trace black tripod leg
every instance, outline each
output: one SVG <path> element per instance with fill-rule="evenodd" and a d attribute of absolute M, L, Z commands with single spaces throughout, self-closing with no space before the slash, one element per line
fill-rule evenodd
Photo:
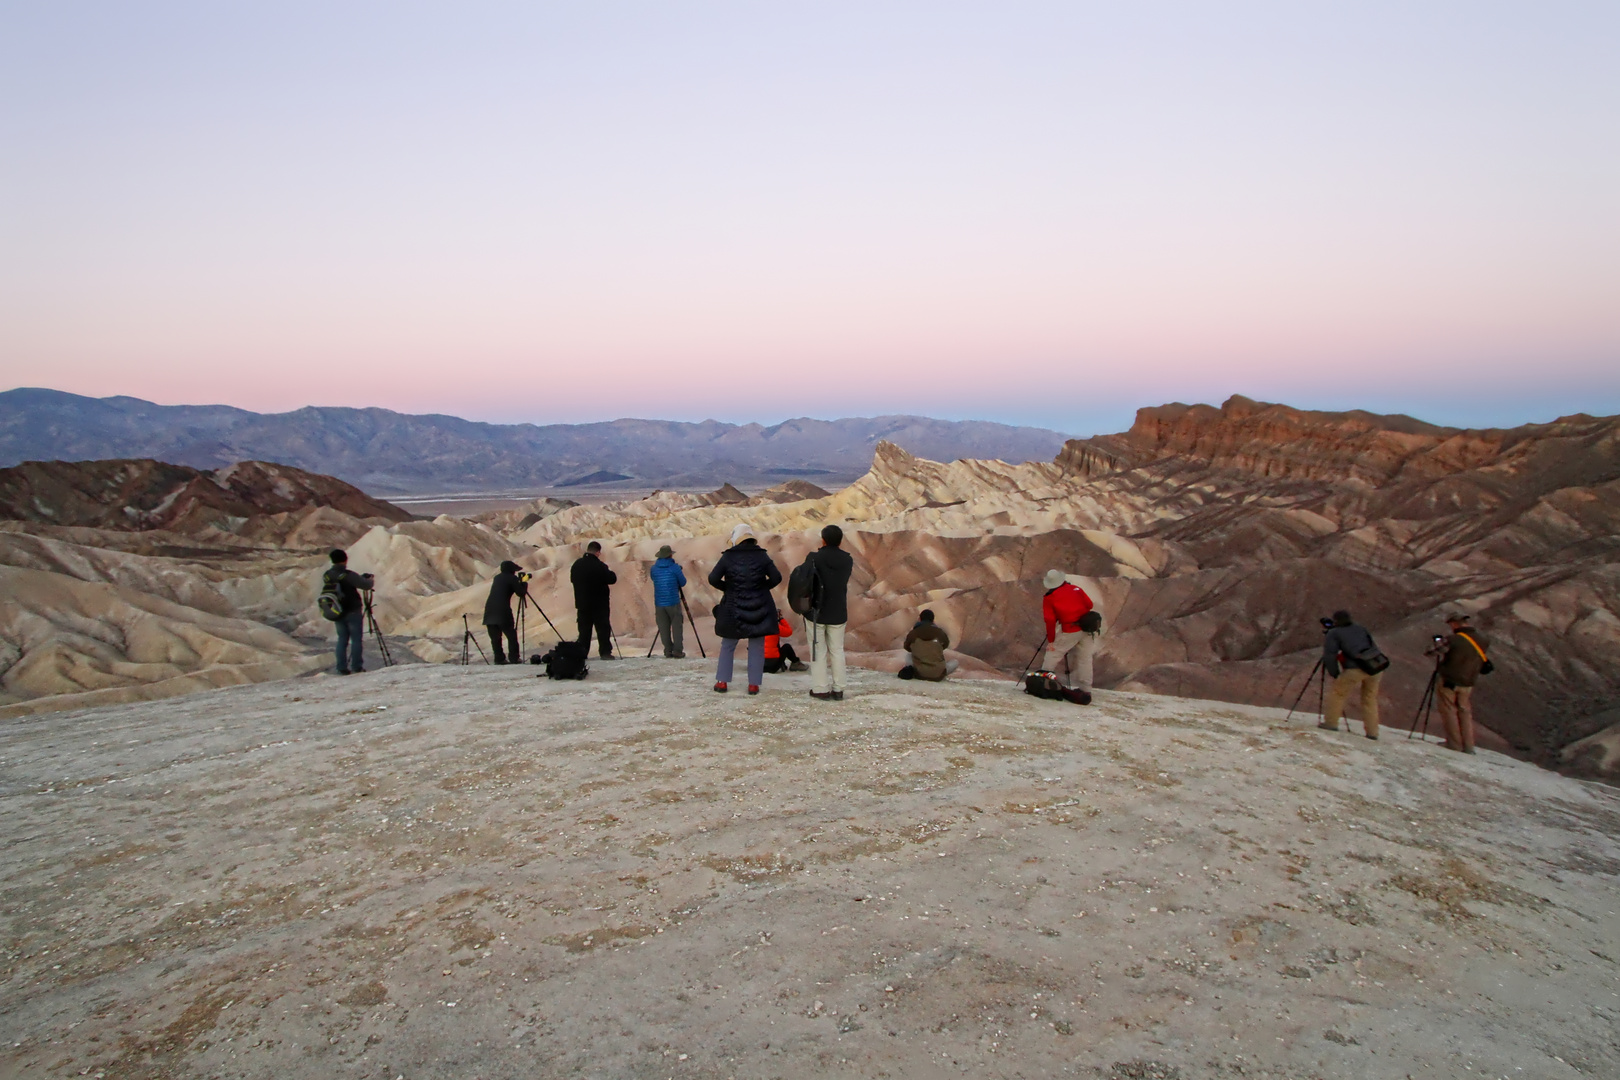
<path fill-rule="evenodd" d="M 1292 714 L 1296 709 L 1321 667 L 1321 660 L 1318 659 L 1296 697 L 1289 710 L 1285 722 L 1291 720 Z"/>
<path fill-rule="evenodd" d="M 706 659 L 706 652 L 698 632 L 688 604 L 682 588 L 680 593 L 683 610 L 685 611 L 687 619 L 692 631 L 693 637 L 698 645 L 701 657 Z"/>
<path fill-rule="evenodd" d="M 1020 682 L 1024 679 L 1047 643 L 1043 642 L 1038 644 L 1037 648 L 1025 666 L 1020 676 Z"/>

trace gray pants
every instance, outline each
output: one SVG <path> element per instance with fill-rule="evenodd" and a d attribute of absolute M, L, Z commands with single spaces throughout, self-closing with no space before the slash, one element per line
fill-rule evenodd
<path fill-rule="evenodd" d="M 1067 674 L 1070 686 L 1093 690 L 1093 676 L 1094 658 L 1101 635 L 1081 632 L 1066 632 L 1058 631 L 1054 641 L 1048 645 L 1043 666 L 1047 670 L 1059 675 Z M 1069 663 L 1067 673 L 1059 666 L 1066 657 Z"/>
<path fill-rule="evenodd" d="M 683 619 L 682 608 L 678 605 L 655 608 L 655 618 L 658 636 L 662 640 L 664 648 L 663 655 L 667 658 L 683 658 Z"/>

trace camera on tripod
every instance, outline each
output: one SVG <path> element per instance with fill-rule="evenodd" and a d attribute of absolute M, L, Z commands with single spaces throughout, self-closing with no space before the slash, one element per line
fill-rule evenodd
<path fill-rule="evenodd" d="M 1322 628 L 1324 634 L 1333 629 L 1335 625 L 1334 620 L 1330 617 L 1320 617 L 1318 621 Z"/>
<path fill-rule="evenodd" d="M 527 583 L 533 579 L 533 572 L 519 571 L 516 576 L 520 582 Z"/>

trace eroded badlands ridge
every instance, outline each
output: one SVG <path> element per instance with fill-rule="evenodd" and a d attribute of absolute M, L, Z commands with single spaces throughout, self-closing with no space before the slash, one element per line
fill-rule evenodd
<path fill-rule="evenodd" d="M 405 656 L 439 662 L 459 655 L 462 615 L 479 616 L 487 581 L 503 558 L 537 571 L 536 593 L 554 620 L 571 634 L 567 565 L 595 538 L 624 583 L 614 593 L 614 622 L 626 651 L 645 651 L 653 623 L 645 572 L 661 544 L 671 542 L 688 571 L 699 632 L 712 642 L 712 593 L 702 581 L 735 523 L 748 520 L 783 566 L 799 561 L 825 521 L 843 524 L 858 565 L 850 640 L 857 664 L 896 669 L 898 644 L 920 606 L 933 607 L 973 671 L 1017 671 L 1035 649 L 1040 573 L 1057 565 L 1083 581 L 1102 602 L 1108 625 L 1097 667 L 1102 685 L 1271 705 L 1292 701 L 1316 655 L 1316 617 L 1348 605 L 1397 662 L 1385 681 L 1386 720 L 1409 723 L 1432 665 L 1421 655 L 1447 607 L 1471 610 L 1491 636 L 1497 671 L 1479 691 L 1479 716 L 1500 741 L 1541 762 L 1603 774 L 1620 769 L 1620 421 L 1579 416 L 1505 431 L 1454 431 L 1403 417 L 1306 412 L 1234 398 L 1220 408 L 1174 405 L 1143 411 L 1129 433 L 1071 442 L 1052 463 L 930 462 L 881 443 L 866 477 L 831 495 L 791 483 L 750 499 L 731 487 L 704 496 L 671 492 L 596 506 L 538 503 L 518 515 L 371 524 L 323 507 L 281 535 L 253 539 L 247 531 L 114 533 L 19 522 L 0 535 L 0 564 L 78 579 L 70 611 L 33 603 L 27 627 L 0 627 L 11 666 L 3 681 L 12 714 L 268 677 L 301 657 L 313 668 L 326 625 L 311 616 L 324 544 L 348 545 L 357 566 L 379 572 L 379 618 Z M 152 610 L 151 597 L 277 631 L 273 648 L 245 642 L 254 625 L 200 633 L 175 609 Z M 102 610 L 145 612 L 108 628 Z M 551 641 L 550 630 L 531 616 L 530 643 Z M 21 596 L 45 587 L 37 576 L 15 584 Z M 128 635 L 136 621 L 165 633 Z"/>
<path fill-rule="evenodd" d="M 12 721 L 0 733 L 0 774 L 11 832 L 1 860 L 3 1076 L 325 1078 L 955 1076 L 1214 1077 L 1594 1077 L 1620 1074 L 1619 794 L 1488 752 L 1471 759 L 1396 739 L 1324 734 L 1277 711 L 1104 691 L 1091 709 L 1031 700 L 1006 683 L 909 684 L 863 671 L 840 706 L 811 702 L 798 675 L 753 698 L 709 693 L 704 663 L 625 660 L 565 686 L 522 670 L 416 666 L 380 674 L 233 688 L 164 701 Z"/>

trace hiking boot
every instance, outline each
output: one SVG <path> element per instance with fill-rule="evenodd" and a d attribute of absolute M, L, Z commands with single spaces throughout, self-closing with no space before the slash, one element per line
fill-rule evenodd
<path fill-rule="evenodd" d="M 1375 741 L 1379 741 L 1379 735 L 1376 733 L 1365 734 L 1365 736 L 1368 740 Z"/>
<path fill-rule="evenodd" d="M 830 694 L 833 701 L 844 701 L 844 692 L 841 690 L 835 690 Z"/>
<path fill-rule="evenodd" d="M 718 681 L 713 685 L 713 690 L 718 693 L 726 693 L 728 689 L 727 683 Z"/>
<path fill-rule="evenodd" d="M 750 684 L 746 692 L 750 695 L 758 695 L 760 691 L 760 686 L 755 684 Z"/>
<path fill-rule="evenodd" d="M 1472 755 L 1477 753 L 1476 749 L 1471 746 L 1466 748 L 1464 752 L 1468 754 Z"/>
<path fill-rule="evenodd" d="M 808 694 L 813 698 L 826 701 L 838 700 L 833 691 L 818 692 L 811 689 Z"/>
<path fill-rule="evenodd" d="M 1339 726 L 1337 723 L 1333 724 L 1329 724 L 1325 722 L 1319 722 L 1316 726 L 1320 729 L 1331 731 L 1337 733 L 1339 730 Z"/>
<path fill-rule="evenodd" d="M 809 670 L 809 665 L 801 661 L 794 661 L 790 663 L 788 670 L 791 672 L 803 672 Z"/>

